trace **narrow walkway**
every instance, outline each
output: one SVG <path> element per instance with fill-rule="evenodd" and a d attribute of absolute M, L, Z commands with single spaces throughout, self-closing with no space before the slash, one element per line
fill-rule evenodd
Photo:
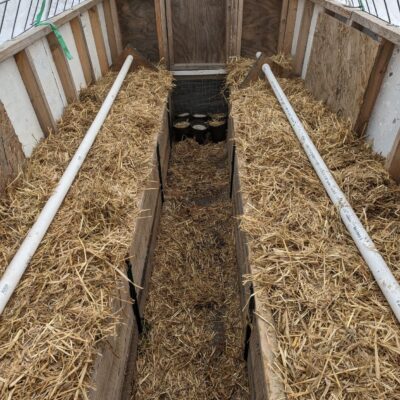
<path fill-rule="evenodd" d="M 168 177 L 168 185 L 155 256 L 149 296 L 145 311 L 146 331 L 139 342 L 137 388 L 136 400 L 165 399 L 192 399 L 201 400 L 222 399 L 245 400 L 249 397 L 246 371 L 243 359 L 240 307 L 233 233 L 233 223 L 229 194 L 229 174 L 224 143 L 201 146 L 191 140 L 178 143 L 174 146 Z"/>

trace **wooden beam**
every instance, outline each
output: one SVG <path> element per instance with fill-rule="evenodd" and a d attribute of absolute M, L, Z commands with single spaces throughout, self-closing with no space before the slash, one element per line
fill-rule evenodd
<path fill-rule="evenodd" d="M 93 68 L 89 54 L 87 44 L 83 30 L 80 18 L 76 17 L 70 21 L 70 23 L 74 38 L 78 53 L 79 59 L 81 64 L 87 86 L 95 80 Z"/>
<path fill-rule="evenodd" d="M 117 47 L 118 55 L 122 52 L 123 48 L 121 35 L 121 31 L 119 21 L 118 10 L 116 2 L 116 0 L 110 0 L 111 17 L 113 22 L 114 29 L 116 42 Z"/>
<path fill-rule="evenodd" d="M 115 28 L 111 6 L 111 0 L 104 0 L 103 4 L 104 14 L 106 24 L 108 40 L 111 54 L 111 59 L 113 64 L 116 62 L 119 54 L 118 49 L 116 38 Z"/>
<path fill-rule="evenodd" d="M 304 7 L 304 9 L 298 40 L 296 52 L 293 62 L 293 72 L 297 75 L 301 75 L 302 70 L 306 51 L 308 39 L 314 8 L 314 4 L 311 0 L 306 0 Z"/>
<path fill-rule="evenodd" d="M 99 16 L 97 7 L 94 7 L 88 10 L 90 21 L 98 57 L 102 76 L 103 76 L 107 73 L 109 69 L 106 50 L 103 36 L 101 28 Z"/>
<path fill-rule="evenodd" d="M 399 131 L 393 146 L 392 150 L 389 155 L 386 162 L 386 166 L 391 176 L 396 182 L 400 183 L 400 131 Z"/>
<path fill-rule="evenodd" d="M 75 87 L 71 71 L 70 66 L 62 49 L 56 37 L 52 31 L 47 37 L 47 38 L 54 62 L 59 75 L 64 92 L 67 99 L 68 103 L 74 102 L 78 97 L 78 93 Z"/>
<path fill-rule="evenodd" d="M 157 33 L 159 52 L 159 56 L 160 60 L 164 59 L 168 65 L 168 43 L 166 23 L 166 17 L 165 0 L 154 0 L 155 7 L 156 23 Z"/>
<path fill-rule="evenodd" d="M 17 37 L 17 38 L 0 45 L 0 62 L 20 52 L 30 45 L 34 43 L 38 40 L 46 36 L 51 32 L 51 28 L 48 26 L 41 26 L 33 28 Z M 103 0 L 89 0 L 75 6 L 73 10 L 63 13 L 51 19 L 50 21 L 57 26 L 61 26 L 66 23 L 77 17 L 82 13 L 101 2 Z"/>
<path fill-rule="evenodd" d="M 355 124 L 354 129 L 358 134 L 363 135 L 366 129 L 382 84 L 386 71 L 394 50 L 394 44 L 386 40 L 383 40 L 379 48 L 375 61 L 364 96 L 358 117 Z"/>
<path fill-rule="evenodd" d="M 15 132 L 12 124 L 2 103 L 0 101 L 0 194 L 3 193 L 6 187 L 17 175 L 25 160 L 25 157 L 21 145 Z"/>
<path fill-rule="evenodd" d="M 282 53 L 283 51 L 283 45 L 285 36 L 286 26 L 287 16 L 288 14 L 289 0 L 283 0 L 282 3 L 281 14 L 280 19 L 279 32 L 278 41 L 278 45 L 277 49 L 278 53 Z"/>
<path fill-rule="evenodd" d="M 297 12 L 298 4 L 298 0 L 289 0 L 287 17 L 286 20 L 286 26 L 283 44 L 282 52 L 287 55 L 291 55 L 291 49 L 292 45 L 295 26 Z"/>
<path fill-rule="evenodd" d="M 124 63 L 127 56 L 132 54 L 133 58 L 133 62 L 130 70 L 132 71 L 137 69 L 141 67 L 147 68 L 153 71 L 158 71 L 158 68 L 156 67 L 149 61 L 139 52 L 128 44 L 118 58 L 117 62 L 113 65 L 112 70 L 115 71 L 119 71 Z"/>
<path fill-rule="evenodd" d="M 41 127 L 46 137 L 48 134 L 49 130 L 56 130 L 56 124 L 40 83 L 37 78 L 36 72 L 32 66 L 28 56 L 25 50 L 23 50 L 15 55 L 15 59 L 21 76 L 34 109 Z"/>

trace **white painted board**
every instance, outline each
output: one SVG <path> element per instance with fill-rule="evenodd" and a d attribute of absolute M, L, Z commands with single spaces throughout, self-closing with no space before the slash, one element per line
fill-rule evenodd
<path fill-rule="evenodd" d="M 89 13 L 86 11 L 80 15 L 81 20 L 84 33 L 87 42 L 89 54 L 92 64 L 96 80 L 100 79 L 102 76 L 100 65 L 96 48 L 93 32 L 91 27 Z"/>
<path fill-rule="evenodd" d="M 3 104 L 17 136 L 22 146 L 23 151 L 26 157 L 30 157 L 35 147 L 44 136 L 43 132 L 41 128 L 20 74 L 16 63 L 13 56 L 0 64 L 0 100 Z"/>
<path fill-rule="evenodd" d="M 107 29 L 104 11 L 103 3 L 100 3 L 97 5 L 99 17 L 101 29 L 105 45 L 107 60 L 108 60 L 108 64 L 110 67 L 112 63 L 111 52 L 109 42 Z"/>
<path fill-rule="evenodd" d="M 398 132 L 400 132 L 400 47 L 396 46 L 389 64 L 377 99 L 368 125 L 366 134 L 368 140 L 372 142 L 373 150 L 378 153 L 386 157 L 391 151 L 396 139 Z"/>
<path fill-rule="evenodd" d="M 26 48 L 26 52 L 37 77 L 53 117 L 55 121 L 58 121 L 62 116 L 64 109 L 67 105 L 67 101 L 51 52 L 46 38 L 43 38 Z"/>
<path fill-rule="evenodd" d="M 67 23 L 58 28 L 61 33 L 70 52 L 72 56 L 72 60 L 68 60 L 69 65 L 71 72 L 72 77 L 75 87 L 78 92 L 83 88 L 86 88 L 86 82 L 83 70 L 80 61 L 78 53 L 70 23 Z"/>

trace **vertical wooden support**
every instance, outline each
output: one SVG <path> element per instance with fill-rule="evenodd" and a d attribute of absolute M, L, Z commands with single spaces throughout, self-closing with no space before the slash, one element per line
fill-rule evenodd
<path fill-rule="evenodd" d="M 70 21 L 70 23 L 76 45 L 80 61 L 84 75 L 87 86 L 94 81 L 95 77 L 87 46 L 87 43 L 84 34 L 81 22 L 79 16 Z"/>
<path fill-rule="evenodd" d="M 380 90 L 388 65 L 393 53 L 394 48 L 394 44 L 382 38 L 382 42 L 379 48 L 369 80 L 367 88 L 364 95 L 363 102 L 361 106 L 359 114 L 354 127 L 354 130 L 361 135 L 365 133 L 371 114 Z"/>
<path fill-rule="evenodd" d="M 154 0 L 155 7 L 156 23 L 159 52 L 160 59 L 165 59 L 167 65 L 169 65 L 168 41 L 167 35 L 166 16 L 165 0 Z"/>
<path fill-rule="evenodd" d="M 4 191 L 7 185 L 18 173 L 19 168 L 21 167 L 25 159 L 21 144 L 18 139 L 11 122 L 2 103 L 0 101 L 0 194 Z"/>
<path fill-rule="evenodd" d="M 400 131 L 399 131 L 396 138 L 393 148 L 392 152 L 388 156 L 386 165 L 390 174 L 392 178 L 396 180 L 396 182 L 400 183 Z"/>
<path fill-rule="evenodd" d="M 78 97 L 78 95 L 73 79 L 69 64 L 61 47 L 56 37 L 52 31 L 47 37 L 47 38 L 54 62 L 60 78 L 62 86 L 64 90 L 66 98 L 69 103 L 74 102 Z"/>
<path fill-rule="evenodd" d="M 111 0 L 104 0 L 103 5 L 105 19 L 106 25 L 109 44 L 110 48 L 112 63 L 114 64 L 117 60 L 119 53 L 117 44 L 116 33 L 116 29 L 114 24 L 112 12 L 111 7 Z"/>
<path fill-rule="evenodd" d="M 278 53 L 290 54 L 291 50 L 296 19 L 298 4 L 298 0 L 283 0 L 281 14 L 279 30 L 278 47 Z"/>
<path fill-rule="evenodd" d="M 240 56 L 241 50 L 242 29 L 243 15 L 243 0 L 226 0 L 226 19 L 227 23 L 226 36 L 227 57 Z"/>
<path fill-rule="evenodd" d="M 95 6 L 88 10 L 92 30 L 96 48 L 100 66 L 101 73 L 103 77 L 107 73 L 109 68 L 108 63 L 105 45 L 101 28 L 99 16 L 97 7 Z"/>
<path fill-rule="evenodd" d="M 302 72 L 304 60 L 305 55 L 307 46 L 308 39 L 314 8 L 314 3 L 310 0 L 306 0 L 304 8 L 300 30 L 298 40 L 296 52 L 293 62 L 293 70 L 296 75 L 300 75 Z"/>
<path fill-rule="evenodd" d="M 15 55 L 15 59 L 21 76 L 36 114 L 40 125 L 46 137 L 50 129 L 56 130 L 56 124 L 40 84 L 37 81 L 36 75 L 25 50 L 23 50 Z"/>

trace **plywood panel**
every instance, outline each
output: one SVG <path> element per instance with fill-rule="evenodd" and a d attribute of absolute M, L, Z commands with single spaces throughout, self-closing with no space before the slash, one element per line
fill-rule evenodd
<path fill-rule="evenodd" d="M 21 144 L 16 135 L 11 122 L 2 103 L 0 101 L 0 194 L 4 191 L 7 185 L 18 173 L 25 159 Z"/>
<path fill-rule="evenodd" d="M 55 121 L 59 120 L 63 114 L 64 108 L 67 104 L 67 100 L 64 92 L 60 78 L 53 60 L 47 40 L 44 38 L 33 44 L 26 49 L 26 52 L 29 60 L 34 71 L 35 77 L 43 92 L 53 117 Z"/>
<path fill-rule="evenodd" d="M 241 55 L 247 57 L 254 57 L 257 51 L 262 51 L 265 55 L 270 56 L 277 52 L 282 0 L 244 0 L 243 11 L 242 46 Z"/>
<path fill-rule="evenodd" d="M 216 64 L 225 63 L 226 59 L 226 0 L 169 0 L 166 5 L 170 7 L 169 11 L 171 17 L 167 20 L 172 32 L 169 36 L 169 40 L 172 40 L 173 64 Z"/>
<path fill-rule="evenodd" d="M 89 13 L 85 11 L 80 17 L 83 30 L 91 63 L 93 69 L 94 75 L 96 80 L 100 79 L 102 75 L 100 64 L 95 41 L 90 21 Z"/>
<path fill-rule="evenodd" d="M 24 153 L 28 158 L 37 144 L 44 136 L 43 132 L 38 120 L 16 63 L 13 56 L 0 64 L 0 100 L 3 104 L 20 142 Z"/>
<path fill-rule="evenodd" d="M 156 20 L 154 0 L 117 0 L 118 13 L 121 30 L 123 46 L 130 45 L 138 50 L 142 54 L 151 61 L 156 62 L 159 60 L 159 54 L 157 37 Z"/>
<path fill-rule="evenodd" d="M 316 98 L 325 101 L 332 110 L 349 119 L 354 124 L 357 119 L 364 96 L 379 48 L 379 43 L 360 31 L 348 26 L 328 15 L 321 13 L 318 19 L 306 79 L 306 85 Z"/>
<path fill-rule="evenodd" d="M 67 23 L 59 28 L 59 30 L 63 37 L 65 41 L 72 56 L 72 59 L 68 61 L 75 89 L 79 92 L 81 88 L 85 88 L 87 86 L 82 65 L 81 64 L 76 43 L 74 37 L 71 27 L 70 23 Z"/>

